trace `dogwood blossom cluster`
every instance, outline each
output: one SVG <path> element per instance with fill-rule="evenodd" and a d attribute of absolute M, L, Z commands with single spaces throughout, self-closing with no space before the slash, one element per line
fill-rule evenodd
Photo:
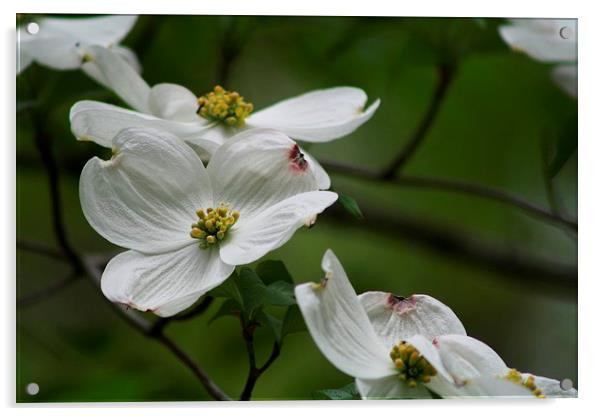
<path fill-rule="evenodd" d="M 461 322 L 448 306 L 427 295 L 415 295 L 405 298 L 382 292 L 367 292 L 357 296 L 342 266 L 332 251 L 327 250 L 321 263 L 326 276 L 318 283 L 307 283 L 296 286 L 295 294 L 309 331 L 319 349 L 333 365 L 343 372 L 354 377 L 358 391 L 363 399 L 408 398 L 428 398 L 433 393 L 444 398 L 495 397 L 575 397 L 576 389 L 562 390 L 558 381 L 517 371 L 508 367 L 495 351 L 481 341 L 468 336 Z"/>

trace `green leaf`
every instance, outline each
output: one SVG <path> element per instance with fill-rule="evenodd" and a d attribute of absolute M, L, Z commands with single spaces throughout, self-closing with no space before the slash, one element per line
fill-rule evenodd
<path fill-rule="evenodd" d="M 287 310 L 282 324 L 281 339 L 282 341 L 289 334 L 298 332 L 302 332 L 307 330 L 305 323 L 299 308 L 297 305 L 291 305 Z"/>
<path fill-rule="evenodd" d="M 256 310 L 262 307 L 265 303 L 267 292 L 267 288 L 256 273 L 252 269 L 245 267 L 240 270 L 236 279 L 236 283 L 241 294 L 242 298 L 242 304 L 245 315 L 248 319 L 252 319 Z"/>
<path fill-rule="evenodd" d="M 272 332 L 276 341 L 280 344 L 281 342 L 282 327 L 283 323 L 281 320 L 266 312 L 260 309 L 256 315 L 256 320 L 263 325 L 271 329 Z"/>
<path fill-rule="evenodd" d="M 294 295 L 294 284 L 281 280 L 273 283 L 268 286 L 266 292 L 266 303 L 277 306 L 288 306 L 296 304 L 296 301 Z"/>
<path fill-rule="evenodd" d="M 359 394 L 355 385 L 355 383 L 351 383 L 339 389 L 332 389 L 320 390 L 313 393 L 312 396 L 314 400 L 359 400 L 360 398 Z"/>
<path fill-rule="evenodd" d="M 211 290 L 208 294 L 216 298 L 229 298 L 233 299 L 237 302 L 242 306 L 243 304 L 243 299 L 237 284 L 237 280 L 238 276 L 235 271 L 230 277 L 219 286 Z"/>
<path fill-rule="evenodd" d="M 358 204 L 353 198 L 347 195 L 343 194 L 339 194 L 338 202 L 344 207 L 344 209 L 347 211 L 357 219 L 363 219 L 364 217 Z"/>
<path fill-rule="evenodd" d="M 218 311 L 211 318 L 207 323 L 210 324 L 217 319 L 224 316 L 239 316 L 241 311 L 241 306 L 233 299 L 226 299 L 221 305 Z"/>
<path fill-rule="evenodd" d="M 272 260 L 268 260 L 258 264 L 256 268 L 256 272 L 265 284 L 269 286 L 271 284 L 278 281 L 284 281 L 294 283 L 292 278 L 286 267 L 282 261 Z"/>
<path fill-rule="evenodd" d="M 551 178 L 555 177 L 562 169 L 571 156 L 576 152 L 578 143 L 577 134 L 578 136 L 578 118 L 575 116 L 563 127 L 557 138 L 555 146 L 555 154 L 548 168 L 548 172 Z"/>

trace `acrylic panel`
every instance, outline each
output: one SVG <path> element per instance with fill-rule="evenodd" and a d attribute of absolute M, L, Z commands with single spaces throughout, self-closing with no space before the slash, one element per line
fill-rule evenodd
<path fill-rule="evenodd" d="M 17 352 L 16 402 L 117 402 L 235 400 L 323 400 L 577 397 L 577 19 L 120 15 L 51 15 L 17 14 Z"/>

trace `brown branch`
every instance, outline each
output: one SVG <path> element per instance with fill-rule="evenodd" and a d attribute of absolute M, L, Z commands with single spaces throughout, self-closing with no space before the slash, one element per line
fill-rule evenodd
<path fill-rule="evenodd" d="M 341 206 L 332 206 L 322 215 L 330 220 L 340 222 L 346 225 L 380 232 L 407 239 L 424 247 L 449 257 L 454 260 L 462 261 L 491 270 L 520 281 L 538 284 L 540 290 L 549 289 L 566 294 L 575 294 L 577 287 L 577 267 L 536 258 L 514 251 L 508 252 L 479 239 L 473 239 L 452 228 L 448 228 L 397 212 L 393 215 L 385 211 L 373 208 L 359 200 L 365 218 L 361 221 L 347 221 L 348 215 Z"/>
<path fill-rule="evenodd" d="M 145 319 L 138 313 L 122 305 L 111 302 L 105 298 L 110 304 L 129 325 L 144 335 L 159 342 L 174 354 L 199 380 L 211 397 L 217 400 L 231 400 L 212 380 L 200 365 L 193 359 L 174 341 L 170 338 L 162 331 L 155 328 L 152 322 Z M 91 256 L 84 258 L 83 262 L 86 272 L 98 291 L 100 287 L 100 281 L 102 274 L 100 269 L 97 264 L 104 264 L 104 257 L 96 257 Z"/>
<path fill-rule="evenodd" d="M 72 265 L 76 273 L 80 274 L 83 268 L 80 259 L 71 245 L 68 239 L 64 224 L 60 190 L 59 185 L 59 177 L 57 165 L 51 147 L 51 137 L 46 133 L 48 129 L 44 119 L 37 111 L 33 111 L 33 115 L 32 120 L 36 131 L 34 136 L 37 149 L 48 176 L 48 183 L 51 201 L 51 210 L 54 233 L 58 243 L 64 255 Z"/>
<path fill-rule="evenodd" d="M 240 397 L 240 401 L 249 401 L 251 398 L 253 390 L 259 378 L 272 364 L 276 360 L 280 354 L 280 345 L 276 342 L 274 342 L 271 354 L 265 363 L 261 367 L 257 367 L 256 360 L 256 355 L 254 345 L 254 339 L 253 334 L 255 329 L 254 325 L 243 326 L 242 334 L 245 341 L 249 363 L 249 370 L 246 382 Z"/>
<path fill-rule="evenodd" d="M 63 252 L 52 247 L 32 241 L 28 241 L 20 239 L 18 239 L 16 245 L 18 249 L 28 251 L 61 261 L 68 262 L 68 260 L 65 256 Z"/>
<path fill-rule="evenodd" d="M 555 224 L 559 224 L 576 232 L 578 228 L 577 222 L 553 211 L 512 194 L 507 193 L 501 190 L 480 185 L 445 179 L 404 175 L 385 179 L 376 171 L 368 168 L 335 161 L 319 161 L 329 171 L 361 179 L 407 187 L 434 189 L 450 192 L 460 193 L 493 200 L 518 208 L 527 213 Z"/>
<path fill-rule="evenodd" d="M 406 145 L 391 163 L 379 175 L 384 179 L 392 179 L 397 173 L 409 160 L 415 153 L 419 146 L 425 138 L 439 111 L 455 74 L 455 67 L 451 65 L 441 64 L 438 68 L 438 82 L 427 110 L 423 118 L 414 133 L 410 138 Z"/>
<path fill-rule="evenodd" d="M 17 300 L 17 307 L 20 308 L 31 306 L 50 297 L 66 288 L 76 281 L 81 277 L 81 274 L 72 273 L 65 278 L 54 283 L 38 291 L 27 295 Z"/>

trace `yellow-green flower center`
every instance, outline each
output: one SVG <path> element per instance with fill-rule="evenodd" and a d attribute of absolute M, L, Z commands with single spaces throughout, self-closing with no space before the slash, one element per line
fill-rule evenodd
<path fill-rule="evenodd" d="M 245 102 L 243 97 L 238 93 L 234 91 L 228 91 L 218 85 L 210 92 L 198 98 L 197 101 L 199 105 L 197 112 L 198 115 L 209 120 L 224 123 L 229 126 L 243 127 L 246 119 L 253 110 L 253 104 Z"/>
<path fill-rule="evenodd" d="M 226 204 L 222 203 L 216 208 L 200 209 L 196 211 L 199 221 L 191 225 L 192 229 L 190 233 L 190 237 L 200 240 L 199 246 L 204 249 L 209 247 L 224 239 L 229 229 L 236 223 L 240 216 L 239 211 L 234 210 L 230 210 Z"/>
<path fill-rule="evenodd" d="M 390 353 L 390 356 L 399 372 L 399 379 L 407 384 L 408 387 L 412 388 L 416 387 L 418 382 L 427 383 L 437 374 L 436 370 L 420 353 L 415 347 L 402 340 L 401 342 L 393 347 Z"/>
<path fill-rule="evenodd" d="M 515 369 L 510 369 L 508 373 L 504 378 L 515 383 L 523 386 L 527 388 L 538 398 L 544 398 L 546 397 L 543 393 L 541 389 L 538 388 L 535 384 L 535 380 L 532 375 L 528 376 L 526 380 L 524 380 L 521 373 Z"/>

